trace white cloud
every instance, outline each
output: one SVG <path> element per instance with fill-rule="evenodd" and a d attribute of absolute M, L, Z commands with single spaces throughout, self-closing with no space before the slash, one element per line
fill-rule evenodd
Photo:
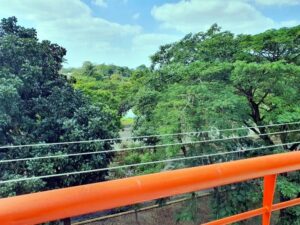
<path fill-rule="evenodd" d="M 298 26 L 300 23 L 300 21 L 296 20 L 290 20 L 288 21 L 283 21 L 279 23 L 279 27 L 289 27 Z"/>
<path fill-rule="evenodd" d="M 273 27 L 286 26 L 292 26 L 300 23 L 296 20 L 284 21 L 277 23 L 270 19 L 264 16 L 252 6 L 249 4 L 255 0 L 212 0 L 204 2 L 204 0 L 179 1 L 178 3 L 169 4 L 153 7 L 152 14 L 161 24 L 165 28 L 171 28 L 180 31 L 173 34 L 166 34 L 162 31 L 154 33 L 145 33 L 141 27 L 136 25 L 116 23 L 105 19 L 95 15 L 91 8 L 81 0 L 0 0 L 0 18 L 6 17 L 14 15 L 19 19 L 19 23 L 24 26 L 36 28 L 40 39 L 46 39 L 59 44 L 66 48 L 68 52 L 66 57 L 70 66 L 80 66 L 83 61 L 89 60 L 96 63 L 111 63 L 133 67 L 143 64 L 149 64 L 149 56 L 155 53 L 161 45 L 179 40 L 185 34 L 191 31 L 196 32 L 205 30 L 212 24 L 216 22 L 224 28 L 237 32 L 253 33 Z M 139 14 L 135 13 L 132 18 L 139 18 Z M 120 0 L 121 4 L 125 4 L 128 0 Z M 109 1 L 97 1 L 106 3 Z"/>
<path fill-rule="evenodd" d="M 150 58 L 149 56 L 153 55 L 155 52 L 159 50 L 159 46 L 177 41 L 183 37 L 180 35 L 174 35 L 158 33 L 148 33 L 146 34 L 140 34 L 135 36 L 132 41 L 132 46 L 131 51 L 134 56 L 135 54 L 135 58 L 134 60 L 138 63 L 137 65 L 145 64 L 148 65 L 150 64 Z"/>
<path fill-rule="evenodd" d="M 1 8 L 0 15 L 13 15 L 31 20 L 40 21 L 48 21 L 60 19 L 65 18 L 73 18 L 76 14 L 79 18 L 82 17 L 89 16 L 91 13 L 91 9 L 87 5 L 82 2 L 78 0 L 53 0 L 49 1 L 31 0 L 1 0 Z"/>
<path fill-rule="evenodd" d="M 132 18 L 135 20 L 139 19 L 140 15 L 140 13 L 136 13 L 134 14 L 133 14 Z"/>
<path fill-rule="evenodd" d="M 300 0 L 255 0 L 256 3 L 263 5 L 271 6 L 272 5 L 296 5 L 300 4 Z"/>
<path fill-rule="evenodd" d="M 49 1 L 33 0 L 0 0 L 2 6 L 0 12 L 0 17 L 16 16 L 21 24 L 27 27 L 32 26 L 36 28 L 40 39 L 47 39 L 59 44 L 67 49 L 67 57 L 68 62 L 67 66 L 80 66 L 84 61 L 88 60 L 97 63 L 115 64 L 133 67 L 143 64 L 150 64 L 149 56 L 158 50 L 160 45 L 172 42 L 178 40 L 181 36 L 161 34 L 143 34 L 141 26 L 115 23 L 92 15 L 92 10 L 80 0 L 53 0 Z"/>
<path fill-rule="evenodd" d="M 148 33 L 146 34 L 141 34 L 134 37 L 132 42 L 133 44 L 133 50 L 136 51 L 142 51 L 146 50 L 148 52 L 148 56 L 149 55 L 153 54 L 158 50 L 159 46 L 177 41 L 181 38 L 183 38 L 179 35 L 172 35 L 157 33 Z"/>
<path fill-rule="evenodd" d="M 107 2 L 104 0 L 93 0 L 92 3 L 100 7 L 107 7 Z"/>
<path fill-rule="evenodd" d="M 271 19 L 265 16 L 246 0 L 236 1 L 238 0 L 212 0 L 208 1 L 190 0 L 182 0 L 176 3 L 167 3 L 160 6 L 153 6 L 151 13 L 154 18 L 162 23 L 162 28 L 172 28 L 185 33 L 190 32 L 197 32 L 205 30 L 210 27 L 214 23 L 218 23 L 223 29 L 232 31 L 236 33 L 258 33 L 270 28 L 275 28 L 280 25 Z"/>
<path fill-rule="evenodd" d="M 100 63 L 118 63 L 122 65 L 126 65 L 126 53 L 133 37 L 141 33 L 142 29 L 140 26 L 115 23 L 102 18 L 93 16 L 90 7 L 79 0 L 53 0 L 49 1 L 33 0 L 1 0 L 1 5 L 0 18 L 14 15 L 18 18 L 22 25 L 36 27 L 40 39 L 47 39 L 59 44 L 66 48 L 68 52 L 66 57 L 70 66 L 79 66 L 83 61 L 88 60 Z M 131 66 L 136 66 L 132 64 Z"/>

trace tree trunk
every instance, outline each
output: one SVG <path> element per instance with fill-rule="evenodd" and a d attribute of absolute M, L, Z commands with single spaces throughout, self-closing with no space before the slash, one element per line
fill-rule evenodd
<path fill-rule="evenodd" d="M 253 97 L 254 99 L 252 92 L 249 92 L 248 96 L 247 96 L 249 104 L 251 108 L 251 116 L 253 120 L 257 126 L 262 126 L 264 125 L 263 118 L 262 118 L 260 113 L 259 104 L 255 102 L 254 103 Z M 265 127 L 258 127 L 260 138 L 266 142 L 267 144 L 271 145 L 275 144 L 274 143 L 270 137 L 271 136 L 267 135 L 267 131 Z"/>

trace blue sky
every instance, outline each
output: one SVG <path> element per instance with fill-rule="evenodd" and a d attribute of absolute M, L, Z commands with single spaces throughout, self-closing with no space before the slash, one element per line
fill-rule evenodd
<path fill-rule="evenodd" d="M 77 67 L 87 60 L 96 63 L 116 64 L 133 68 L 142 64 L 150 65 L 149 56 L 155 52 L 160 45 L 176 41 L 189 32 L 205 31 L 212 23 L 218 23 L 223 29 L 232 31 L 237 34 L 242 33 L 248 33 L 255 34 L 271 28 L 288 27 L 300 24 L 300 0 L 0 0 L 0 17 L 17 16 L 21 25 L 37 28 L 39 39 L 46 39 L 64 46 L 68 52 L 66 57 L 67 61 L 66 67 Z"/>

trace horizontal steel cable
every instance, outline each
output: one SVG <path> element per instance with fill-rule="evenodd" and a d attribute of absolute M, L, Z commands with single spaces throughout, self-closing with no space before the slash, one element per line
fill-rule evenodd
<path fill-rule="evenodd" d="M 248 152 L 263 149 L 273 148 L 288 145 L 298 144 L 300 142 L 289 142 L 291 143 L 286 143 L 273 145 L 257 147 L 253 148 L 239 150 L 235 151 L 231 151 L 215 153 L 203 155 L 191 156 L 187 157 L 173 158 L 162 160 L 152 161 L 148 162 L 125 165 L 110 167 L 88 170 L 71 172 L 56 174 L 29 177 L 13 179 L 6 180 L 0 181 L 0 184 L 4 184 L 11 183 L 27 181 L 33 180 L 50 178 L 57 177 L 75 175 L 84 174 L 97 172 L 114 170 L 119 169 L 134 167 L 149 165 L 151 165 L 161 163 L 173 162 L 178 161 L 195 159 L 212 157 L 213 156 L 218 156 L 237 153 Z"/>
<path fill-rule="evenodd" d="M 77 156 L 89 155 L 98 154 L 110 153 L 119 152 L 125 151 L 140 150 L 155 148 L 167 147 L 172 146 L 197 144 L 204 143 L 208 143 L 222 141 L 234 140 L 252 137 L 257 137 L 269 135 L 273 135 L 287 133 L 291 133 L 300 131 L 300 129 L 295 129 L 297 130 L 289 130 L 276 132 L 261 134 L 257 135 L 257 134 L 241 136 L 224 138 L 205 140 L 186 142 L 181 143 L 181 142 L 165 144 L 157 145 L 150 145 L 134 147 L 129 148 L 117 149 L 99 151 L 95 151 L 76 153 L 65 154 L 51 155 L 44 156 L 30 157 L 14 159 L 0 160 L 0 163 L 8 163 L 24 161 L 28 161 L 46 159 L 61 158 Z"/>
<path fill-rule="evenodd" d="M 44 143 L 33 144 L 15 145 L 10 145 L 0 146 L 0 149 L 12 149 L 16 148 L 35 147 L 52 146 L 59 145 L 80 144 L 89 143 L 104 142 L 123 141 L 121 140 L 139 139 L 155 137 L 165 137 L 169 136 L 188 135 L 195 135 L 205 133 L 210 133 L 216 130 L 202 130 L 204 131 L 181 132 L 183 133 L 162 134 L 152 135 L 138 136 L 122 138 L 118 138 L 98 139 L 89 140 L 75 141 L 62 142 Z M 217 131 L 221 132 L 230 131 L 234 131 L 259 128 L 266 127 L 264 128 L 271 127 L 282 126 L 287 125 L 291 125 L 300 124 L 300 120 L 299 122 L 282 123 L 276 124 L 264 125 L 248 127 L 230 128 L 217 130 Z"/>

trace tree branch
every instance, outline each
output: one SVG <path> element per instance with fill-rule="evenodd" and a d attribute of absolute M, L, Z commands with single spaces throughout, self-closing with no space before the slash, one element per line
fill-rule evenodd
<path fill-rule="evenodd" d="M 268 90 L 257 104 L 260 105 L 262 102 L 263 104 L 263 102 L 268 95 L 269 93 L 269 92 Z"/>
<path fill-rule="evenodd" d="M 260 132 L 254 128 L 249 125 L 246 121 L 243 121 L 244 124 L 255 133 L 258 135 L 260 134 Z"/>

